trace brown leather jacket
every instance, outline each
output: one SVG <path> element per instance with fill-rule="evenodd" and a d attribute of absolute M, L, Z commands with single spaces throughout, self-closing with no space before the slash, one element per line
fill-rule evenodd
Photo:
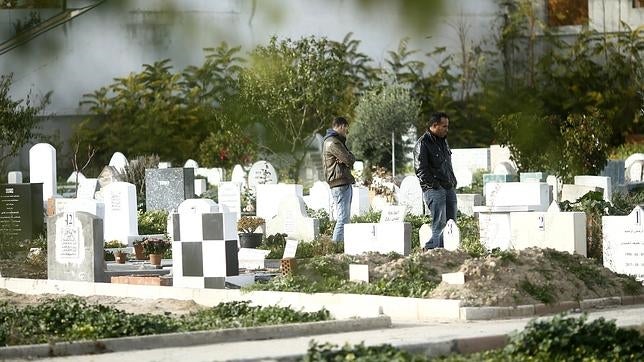
<path fill-rule="evenodd" d="M 323 148 L 323 158 L 326 180 L 330 187 L 346 185 L 355 183 L 355 179 L 351 173 L 351 169 L 355 161 L 355 156 L 350 152 L 346 146 L 346 138 L 329 128 L 324 139 Z"/>

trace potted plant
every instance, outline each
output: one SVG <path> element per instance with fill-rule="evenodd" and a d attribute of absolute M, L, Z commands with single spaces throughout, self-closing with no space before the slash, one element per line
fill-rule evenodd
<path fill-rule="evenodd" d="M 143 243 L 144 245 L 145 238 L 141 238 L 143 239 L 138 239 L 133 242 L 133 244 L 135 255 L 136 260 L 142 260 L 146 259 L 144 248 Z"/>
<path fill-rule="evenodd" d="M 144 250 L 149 256 L 150 263 L 154 265 L 161 265 L 161 261 L 163 254 L 171 248 L 171 243 L 166 236 L 159 238 L 154 237 L 148 238 L 143 239 L 143 246 Z"/>
<path fill-rule="evenodd" d="M 263 233 L 255 233 L 256 229 L 265 224 L 265 220 L 263 218 L 254 216 L 242 216 L 237 223 L 237 228 L 239 232 L 240 246 L 244 248 L 256 248 L 260 244 L 262 239 Z"/>
<path fill-rule="evenodd" d="M 127 258 L 127 253 L 126 251 L 122 249 L 118 249 L 115 254 L 115 258 L 116 262 L 120 264 L 124 264 L 126 262 Z"/>

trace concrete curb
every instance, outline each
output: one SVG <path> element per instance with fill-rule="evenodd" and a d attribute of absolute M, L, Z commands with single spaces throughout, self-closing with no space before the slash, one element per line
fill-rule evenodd
<path fill-rule="evenodd" d="M 180 333 L 175 333 L 103 339 L 92 341 L 64 342 L 56 343 L 5 347 L 0 349 L 0 358 L 37 358 L 59 356 L 82 355 L 158 348 L 181 347 L 210 344 L 268 339 L 279 339 L 314 335 L 390 328 L 392 325 L 390 317 L 386 316 L 379 317 L 347 320 L 341 320 L 254 327 Z"/>
<path fill-rule="evenodd" d="M 524 317 L 539 316 L 564 312 L 569 311 L 586 311 L 592 309 L 599 309 L 612 306 L 644 304 L 644 295 L 639 295 L 635 296 L 609 297 L 603 298 L 589 299 L 578 301 L 567 301 L 550 304 L 545 304 L 523 305 L 508 307 L 460 307 L 460 320 L 482 320 L 501 319 L 519 317 Z"/>

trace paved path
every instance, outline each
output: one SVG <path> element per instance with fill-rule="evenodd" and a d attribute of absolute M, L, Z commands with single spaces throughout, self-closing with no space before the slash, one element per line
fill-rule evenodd
<path fill-rule="evenodd" d="M 284 339 L 227 343 L 176 348 L 162 348 L 151 350 L 117 352 L 99 355 L 56 358 L 56 361 L 104 361 L 133 362 L 156 361 L 216 361 L 257 360 L 268 361 L 278 358 L 289 358 L 306 353 L 310 340 L 314 339 L 320 343 L 327 342 L 340 345 L 347 343 L 357 344 L 363 341 L 368 345 L 390 344 L 413 350 L 424 350 L 434 354 L 439 349 L 449 348 L 451 341 L 461 338 L 472 338 L 469 342 L 483 346 L 489 342 L 489 336 L 505 335 L 524 328 L 531 318 L 485 321 L 439 321 L 423 323 L 394 323 L 392 328 L 358 332 L 342 333 Z M 619 326 L 644 326 L 644 306 L 599 310 L 589 313 L 590 320 L 601 317 L 616 321 Z"/>

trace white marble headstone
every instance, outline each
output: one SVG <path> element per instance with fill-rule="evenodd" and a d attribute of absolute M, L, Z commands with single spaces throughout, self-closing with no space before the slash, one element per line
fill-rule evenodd
<path fill-rule="evenodd" d="M 453 219 L 448 220 L 444 229 L 443 230 L 443 241 L 445 249 L 451 251 L 456 251 L 460 245 L 460 230 Z"/>
<path fill-rule="evenodd" d="M 633 183 L 636 182 L 642 182 L 643 178 L 644 160 L 634 160 L 628 168 L 626 172 L 629 181 Z"/>
<path fill-rule="evenodd" d="M 98 183 L 98 179 L 94 178 L 86 178 L 79 182 L 77 193 L 77 198 L 86 199 L 94 199 L 95 194 L 97 190 Z"/>
<path fill-rule="evenodd" d="M 401 183 L 398 196 L 399 204 L 407 207 L 409 213 L 413 215 L 423 215 L 424 210 L 423 205 L 423 195 L 419 180 L 416 176 L 406 176 Z"/>
<path fill-rule="evenodd" d="M 57 183 L 56 150 L 52 145 L 45 143 L 38 143 L 30 148 L 29 153 L 30 179 L 30 183 L 43 183 L 43 201 L 45 202 L 54 195 L 56 194 Z"/>
<path fill-rule="evenodd" d="M 67 179 L 66 182 L 69 183 L 79 183 L 86 178 L 82 173 L 82 172 L 73 171 Z"/>
<path fill-rule="evenodd" d="M 606 216 L 602 217 L 603 242 L 603 260 L 604 266 L 615 272 L 630 275 L 634 277 L 641 282 L 644 282 L 644 210 L 637 205 L 628 216 Z"/>
<path fill-rule="evenodd" d="M 235 165 L 232 171 L 231 177 L 231 181 L 239 183 L 241 185 L 245 185 L 246 183 L 246 173 L 241 165 L 237 164 L 238 165 Z"/>
<path fill-rule="evenodd" d="M 136 189 L 134 185 L 126 182 L 113 182 L 106 186 L 102 191 L 105 207 L 104 236 L 105 240 L 118 240 L 123 244 L 128 244 L 130 237 L 138 235 L 138 225 L 137 204 Z"/>
<path fill-rule="evenodd" d="M 219 204 L 226 207 L 228 211 L 236 214 L 236 220 L 239 220 L 241 213 L 241 195 L 240 184 L 236 182 L 220 182 L 218 189 L 218 200 Z"/>
<path fill-rule="evenodd" d="M 274 167 L 269 162 L 265 161 L 256 161 L 251 167 L 248 174 L 248 186 L 253 188 L 260 184 L 277 184 L 278 180 L 276 171 Z"/>
<path fill-rule="evenodd" d="M 319 234 L 319 220 L 307 216 L 304 202 L 302 196 L 291 194 L 283 197 L 279 202 L 279 206 L 277 215 L 266 222 L 266 235 L 273 235 L 279 233 L 285 233 L 288 237 L 307 242 L 313 241 Z"/>
<path fill-rule="evenodd" d="M 331 215 L 331 206 L 333 202 L 331 192 L 329 185 L 325 182 L 321 181 L 316 181 L 313 185 L 310 190 L 309 204 L 308 205 L 311 209 L 316 210 L 322 209 Z"/>
<path fill-rule="evenodd" d="M 427 242 L 429 242 L 433 234 L 432 229 L 430 224 L 423 224 L 419 229 L 419 238 L 420 248 L 424 247 Z"/>
<path fill-rule="evenodd" d="M 397 205 L 389 205 L 382 209 L 381 216 L 379 223 L 398 222 L 403 222 L 406 214 L 406 207 Z"/>
<path fill-rule="evenodd" d="M 112 156 L 110 160 L 108 165 L 116 168 L 118 172 L 123 173 L 128 165 L 129 165 L 129 163 L 127 159 L 123 153 L 119 152 L 115 152 Z"/>
<path fill-rule="evenodd" d="M 198 163 L 194 160 L 193 159 L 189 159 L 185 162 L 184 167 L 185 168 L 189 168 L 198 169 L 199 167 Z"/>

